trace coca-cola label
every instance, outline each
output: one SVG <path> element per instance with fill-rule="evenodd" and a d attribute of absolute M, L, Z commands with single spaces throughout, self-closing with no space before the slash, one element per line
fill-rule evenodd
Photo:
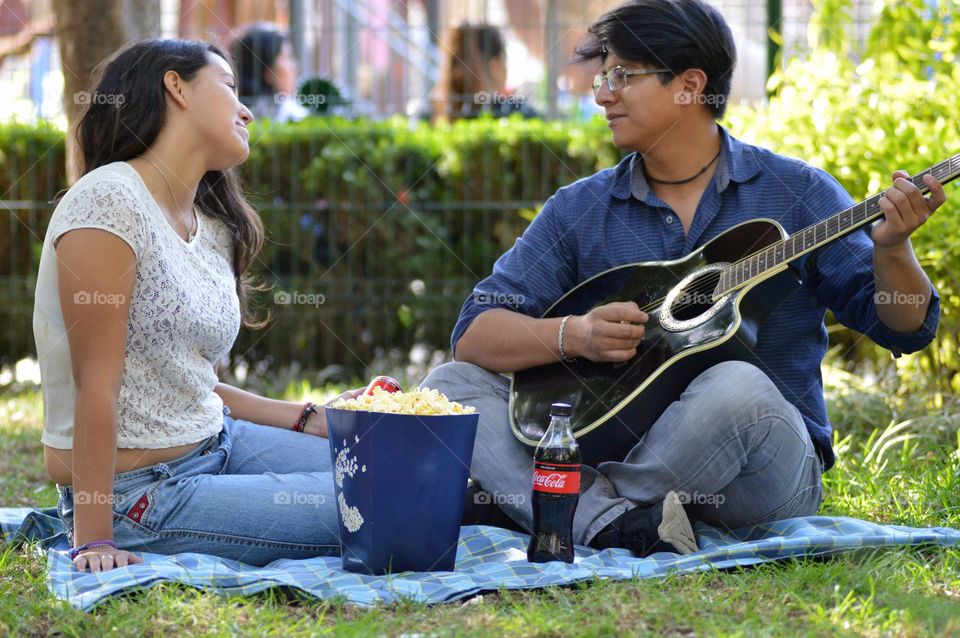
<path fill-rule="evenodd" d="M 534 462 L 533 489 L 535 491 L 558 494 L 578 494 L 580 485 L 580 464 L 561 464 Z"/>

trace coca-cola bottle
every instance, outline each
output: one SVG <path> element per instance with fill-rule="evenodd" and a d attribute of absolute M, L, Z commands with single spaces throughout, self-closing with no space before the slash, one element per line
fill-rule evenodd
<path fill-rule="evenodd" d="M 532 501 L 533 521 L 532 533 L 528 550 L 528 562 L 562 561 L 572 563 L 574 559 L 574 547 L 572 533 L 573 520 L 579 498 L 581 459 L 580 451 L 571 429 L 572 406 L 565 403 L 554 403 L 551 407 L 551 421 L 534 454 Z"/>

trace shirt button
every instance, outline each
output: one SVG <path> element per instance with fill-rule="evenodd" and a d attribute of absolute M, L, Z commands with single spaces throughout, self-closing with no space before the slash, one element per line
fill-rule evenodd
<path fill-rule="evenodd" d="M 670 224 L 674 222 L 673 221 L 674 219 L 672 215 L 667 215 L 665 218 L 666 223 Z"/>

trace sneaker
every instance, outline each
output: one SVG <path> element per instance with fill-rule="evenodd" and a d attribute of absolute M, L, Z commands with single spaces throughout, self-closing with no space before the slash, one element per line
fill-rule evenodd
<path fill-rule="evenodd" d="M 647 507 L 636 507 L 625 512 L 599 532 L 590 543 L 591 548 L 603 549 L 614 547 L 626 548 L 641 557 L 660 551 L 683 554 L 693 553 L 699 549 L 689 520 L 678 495 L 671 490 L 663 501 Z"/>

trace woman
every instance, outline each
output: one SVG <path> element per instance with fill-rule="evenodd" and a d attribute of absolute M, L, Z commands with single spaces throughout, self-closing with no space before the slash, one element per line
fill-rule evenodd
<path fill-rule="evenodd" d="M 537 113 L 527 104 L 525 98 L 509 93 L 506 88 L 507 73 L 505 44 L 499 28 L 487 24 L 473 25 L 464 23 L 448 31 L 442 48 L 445 55 L 441 66 L 440 77 L 433 91 L 431 108 L 434 122 L 444 119 L 450 121 L 462 118 L 476 118 L 484 112 L 500 118 L 516 112 L 521 113 L 523 117 L 538 117 Z"/>
<path fill-rule="evenodd" d="M 239 94 L 243 102 L 248 105 L 255 117 L 269 119 L 280 122 L 298 121 L 309 115 L 309 110 L 296 101 L 297 65 L 288 36 L 272 25 L 264 22 L 247 27 L 231 46 L 231 53 L 236 64 Z"/>
<path fill-rule="evenodd" d="M 85 174 L 60 200 L 49 225 L 43 247 L 36 292 L 34 327 L 42 378 L 46 469 L 60 490 L 59 511 L 74 547 L 73 560 L 79 570 L 103 571 L 141 561 L 134 551 L 210 553 L 259 565 L 281 557 L 295 558 L 339 553 L 339 542 L 324 413 L 313 406 L 265 399 L 218 382 L 214 364 L 231 349 L 241 324 L 257 326 L 246 306 L 251 286 L 246 274 L 264 239 L 260 219 L 243 197 L 234 169 L 248 154 L 250 111 L 237 99 L 235 78 L 223 52 L 211 44 L 179 40 L 146 40 L 121 51 L 108 61 L 78 130 Z"/>

